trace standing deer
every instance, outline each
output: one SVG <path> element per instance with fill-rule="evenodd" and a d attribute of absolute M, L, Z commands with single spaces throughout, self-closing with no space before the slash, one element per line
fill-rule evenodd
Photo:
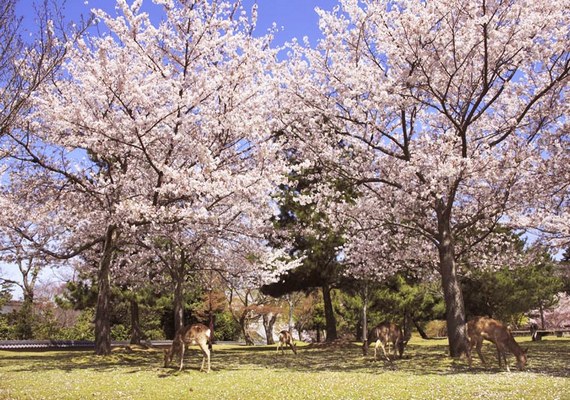
<path fill-rule="evenodd" d="M 188 346 L 196 344 L 199 346 L 203 354 L 202 365 L 200 371 L 204 371 L 204 365 L 207 359 L 207 368 L 206 372 L 210 373 L 210 350 L 211 346 L 210 337 L 211 332 L 209 328 L 201 323 L 181 327 L 177 332 L 169 350 L 165 350 L 164 363 L 165 369 L 169 365 L 173 358 L 174 354 L 178 354 L 180 361 L 179 371 L 181 371 L 183 367 L 183 360 L 185 349 Z"/>
<path fill-rule="evenodd" d="M 370 343 L 375 342 L 374 353 L 374 359 L 377 360 L 377 349 L 379 345 L 382 348 L 384 355 L 388 361 L 391 361 L 385 349 L 386 345 L 392 344 L 394 356 L 398 354 L 400 359 L 402 357 L 407 340 L 404 340 L 404 336 L 401 328 L 397 324 L 390 322 L 383 322 L 372 329 L 369 334 L 367 339 L 363 344 L 363 351 L 364 355 L 367 355 Z"/>
<path fill-rule="evenodd" d="M 293 338 L 290 332 L 286 330 L 282 330 L 279 335 L 279 342 L 276 351 L 277 353 L 281 347 L 282 354 L 284 354 L 284 348 L 287 344 L 288 345 L 290 346 L 294 354 L 297 354 L 295 343 Z"/>
<path fill-rule="evenodd" d="M 474 345 L 483 364 L 487 364 L 481 352 L 482 342 L 486 340 L 493 342 L 496 346 L 497 350 L 499 367 L 502 368 L 502 360 L 504 360 L 507 371 L 510 372 L 509 366 L 507 360 L 507 352 L 512 352 L 516 358 L 519 370 L 523 370 L 527 361 L 526 353 L 527 349 L 522 349 L 515 340 L 508 328 L 499 321 L 486 317 L 477 317 L 468 322 L 467 326 L 469 339 L 469 350 L 468 359 L 470 368 L 472 363 L 471 351 Z"/>

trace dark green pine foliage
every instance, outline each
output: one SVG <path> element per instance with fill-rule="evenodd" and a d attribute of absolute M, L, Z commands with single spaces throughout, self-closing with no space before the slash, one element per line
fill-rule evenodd
<path fill-rule="evenodd" d="M 261 290 L 265 294 L 275 297 L 298 291 L 309 292 L 316 289 L 322 290 L 326 330 L 326 341 L 334 341 L 337 337 L 337 325 L 335 313 L 333 307 L 333 289 L 340 287 L 344 279 L 343 274 L 343 266 L 339 259 L 339 247 L 343 244 L 342 233 L 334 230 L 324 214 L 317 211 L 317 205 L 313 203 L 309 204 L 300 204 L 296 201 L 299 194 L 311 194 L 318 179 L 318 170 L 307 170 L 291 178 L 291 186 L 281 186 L 281 197 L 276 199 L 280 208 L 280 215 L 273 221 L 277 230 L 278 234 L 271 239 L 272 245 L 282 247 L 290 244 L 290 256 L 295 257 L 305 257 L 301 266 L 284 274 L 278 282 L 263 286 Z M 350 190 L 346 190 L 346 196 L 351 196 Z"/>
<path fill-rule="evenodd" d="M 524 315 L 536 309 L 542 317 L 542 312 L 556 305 L 558 301 L 557 294 L 564 289 L 564 282 L 559 272 L 559 267 L 545 252 L 536 262 L 530 265 L 511 269 L 506 266 L 496 270 L 475 270 L 462 280 L 462 284 L 467 315 L 468 319 L 477 315 L 484 315 L 517 325 L 521 322 Z"/>

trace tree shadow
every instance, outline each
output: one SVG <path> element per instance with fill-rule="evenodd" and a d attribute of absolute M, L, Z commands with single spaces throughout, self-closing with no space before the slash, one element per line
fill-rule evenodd
<path fill-rule="evenodd" d="M 236 346 L 224 345 L 214 346 L 211 359 L 212 372 L 251 369 L 292 370 L 307 373 L 315 373 L 323 371 L 338 372 L 345 371 L 380 375 L 388 372 L 395 371 L 418 375 L 487 374 L 491 375 L 504 372 L 505 368 L 499 369 L 494 344 L 484 344 L 483 352 L 488 364 L 483 366 L 475 353 L 472 368 L 469 367 L 466 359 L 453 359 L 447 355 L 447 343 L 428 343 L 409 344 L 406 348 L 403 358 L 389 361 L 382 356 L 375 362 L 372 355 L 363 356 L 359 343 L 348 343 L 330 346 L 310 346 L 299 344 L 296 355 L 289 349 L 285 350 L 285 354 L 276 351 L 276 345 L 254 346 Z M 130 350 L 117 348 L 110 356 L 95 356 L 92 350 L 25 352 L 0 352 L 0 358 L 17 366 L 16 371 L 33 373 L 37 371 L 56 370 L 70 372 L 80 369 L 104 373 L 114 369 L 119 373 L 133 374 L 155 368 L 160 379 L 187 373 L 198 373 L 202 362 L 202 356 L 197 347 L 193 346 L 185 354 L 184 369 L 179 372 L 176 358 L 168 369 L 163 367 L 163 349 Z M 522 347 L 529 347 L 527 371 L 555 377 L 570 377 L 570 340 L 553 340 L 547 341 L 522 343 Z M 513 355 L 509 359 L 512 373 L 517 373 Z"/>

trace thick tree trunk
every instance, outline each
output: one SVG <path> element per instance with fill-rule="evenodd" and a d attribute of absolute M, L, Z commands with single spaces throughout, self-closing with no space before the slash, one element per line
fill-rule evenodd
<path fill-rule="evenodd" d="M 253 346 L 255 344 L 253 339 L 250 334 L 248 325 L 247 316 L 247 311 L 246 311 L 240 316 L 239 320 L 240 328 L 241 326 L 243 337 L 244 335 L 245 344 L 249 346 Z"/>
<path fill-rule="evenodd" d="M 277 318 L 278 314 L 276 313 L 269 313 L 267 314 L 263 314 L 263 324 L 266 336 L 266 343 L 269 345 L 275 344 L 275 342 L 273 336 L 273 328 Z"/>
<path fill-rule="evenodd" d="M 139 305 L 136 300 L 132 299 L 130 302 L 131 327 L 131 335 L 130 344 L 135 344 L 140 345 L 142 338 L 142 330 L 140 324 L 140 318 Z"/>
<path fill-rule="evenodd" d="M 324 307 L 325 318 L 326 330 L 326 341 L 329 342 L 333 341 L 337 339 L 336 320 L 333 307 L 331 293 L 332 290 L 328 284 L 324 284 L 322 287 Z"/>
<path fill-rule="evenodd" d="M 107 229 L 104 242 L 102 255 L 99 263 L 98 282 L 98 295 L 95 316 L 95 353 L 98 355 L 109 355 L 111 351 L 110 318 L 110 270 L 114 246 L 114 241 L 113 237 L 116 230 L 115 225 L 109 225 Z"/>
<path fill-rule="evenodd" d="M 464 303 L 460 284 L 457 276 L 454 255 L 454 246 L 449 231 L 444 231 L 443 238 L 439 247 L 440 270 L 444 295 L 444 299 L 446 306 L 446 317 L 450 356 L 455 357 L 459 357 L 463 354 L 467 354 L 468 349 L 467 344 L 468 339 L 467 335 Z"/>

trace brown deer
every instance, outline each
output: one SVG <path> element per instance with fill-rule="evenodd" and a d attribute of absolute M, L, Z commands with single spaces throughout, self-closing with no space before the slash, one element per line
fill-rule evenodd
<path fill-rule="evenodd" d="M 276 351 L 277 353 L 281 347 L 282 354 L 284 354 L 284 346 L 285 348 L 287 344 L 290 346 L 294 354 L 297 354 L 295 343 L 293 338 L 290 332 L 286 330 L 282 330 L 279 335 L 279 342 Z"/>
<path fill-rule="evenodd" d="M 179 329 L 176 334 L 171 346 L 169 350 L 165 350 L 164 361 L 164 368 L 168 367 L 173 358 L 174 354 L 178 354 L 180 361 L 179 371 L 181 371 L 183 367 L 183 360 L 185 349 L 188 346 L 196 344 L 199 346 L 203 354 L 202 365 L 200 371 L 204 371 L 204 365 L 207 359 L 207 368 L 206 372 L 210 373 L 210 364 L 211 332 L 209 328 L 202 324 L 198 323 L 191 325 L 185 326 Z"/>
<path fill-rule="evenodd" d="M 507 352 L 513 353 L 516 358 L 519 370 L 523 370 L 527 361 L 526 353 L 527 349 L 522 349 L 515 340 L 509 329 L 505 325 L 498 321 L 487 317 L 477 317 L 467 322 L 467 327 L 469 339 L 469 346 L 468 359 L 470 368 L 472 363 L 471 351 L 474 345 L 483 364 L 487 364 L 481 352 L 482 342 L 486 340 L 493 342 L 497 348 L 499 368 L 502 368 L 502 361 L 504 360 L 507 371 L 510 372 L 509 366 L 507 360 Z"/>
<path fill-rule="evenodd" d="M 364 355 L 367 355 L 370 343 L 375 342 L 374 353 L 374 359 L 377 360 L 377 349 L 380 345 L 385 356 L 388 361 L 391 361 L 385 349 L 386 345 L 392 344 L 394 356 L 398 354 L 400 359 L 402 357 L 407 340 L 404 340 L 404 336 L 401 328 L 397 324 L 390 322 L 383 322 L 375 327 L 370 331 L 367 339 L 363 344 L 363 351 Z"/>

